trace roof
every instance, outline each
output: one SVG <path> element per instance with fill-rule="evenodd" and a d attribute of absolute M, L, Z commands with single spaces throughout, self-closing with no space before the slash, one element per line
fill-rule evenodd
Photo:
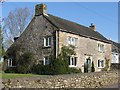
<path fill-rule="evenodd" d="M 112 52 L 120 53 L 120 43 L 115 42 L 111 40 L 110 41 L 112 45 Z"/>
<path fill-rule="evenodd" d="M 82 36 L 83 36 L 95 39 L 109 43 L 109 40 L 107 39 L 102 35 L 98 32 L 93 30 L 88 27 L 86 27 L 84 26 L 71 21 L 60 18 L 61 17 L 54 16 L 50 14 L 47 15 L 49 16 L 44 15 L 46 19 L 47 19 L 56 27 L 60 30 L 63 30 L 64 31 L 73 33 L 78 34 Z"/>

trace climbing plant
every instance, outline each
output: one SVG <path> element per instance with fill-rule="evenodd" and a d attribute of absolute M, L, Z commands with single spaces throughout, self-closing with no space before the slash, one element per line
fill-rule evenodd
<path fill-rule="evenodd" d="M 94 62 L 92 60 L 91 72 L 95 72 Z"/>
<path fill-rule="evenodd" d="M 106 58 L 105 59 L 105 67 L 101 70 L 104 71 L 108 71 L 108 70 L 110 66 L 109 67 L 109 62 L 110 60 Z"/>

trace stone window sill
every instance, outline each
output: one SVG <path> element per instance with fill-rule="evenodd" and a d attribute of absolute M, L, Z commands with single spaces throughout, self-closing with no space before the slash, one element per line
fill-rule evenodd
<path fill-rule="evenodd" d="M 106 53 L 103 51 L 97 51 L 100 53 Z"/>
<path fill-rule="evenodd" d="M 105 67 L 98 67 L 99 69 L 103 69 Z"/>
<path fill-rule="evenodd" d="M 51 48 L 51 46 L 43 46 L 43 48 Z"/>
<path fill-rule="evenodd" d="M 7 66 L 12 68 L 13 67 L 17 67 L 15 66 Z"/>
<path fill-rule="evenodd" d="M 72 68 L 73 67 L 78 67 L 74 65 L 70 65 L 68 66 Z"/>

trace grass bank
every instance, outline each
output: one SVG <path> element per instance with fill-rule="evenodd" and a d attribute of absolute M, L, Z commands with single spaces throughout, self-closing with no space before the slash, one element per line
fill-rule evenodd
<path fill-rule="evenodd" d="M 5 79 L 9 79 L 18 78 L 27 77 L 40 76 L 44 76 L 46 75 L 42 75 L 30 74 L 21 74 L 9 73 L 0 73 L 1 75 L 0 74 L 1 77 L 0 78 Z"/>

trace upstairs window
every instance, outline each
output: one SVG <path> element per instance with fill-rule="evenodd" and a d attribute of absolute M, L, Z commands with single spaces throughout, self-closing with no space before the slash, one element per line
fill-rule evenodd
<path fill-rule="evenodd" d="M 79 39 L 72 37 L 68 37 L 68 44 L 75 45 L 77 45 L 77 40 Z"/>
<path fill-rule="evenodd" d="M 44 47 L 48 47 L 51 46 L 51 37 L 45 37 L 44 40 Z"/>
<path fill-rule="evenodd" d="M 98 43 L 98 51 L 103 52 L 104 52 L 104 44 L 102 44 Z"/>
<path fill-rule="evenodd" d="M 45 65 L 49 65 L 50 63 L 50 57 L 49 56 L 45 56 L 44 59 L 43 64 Z"/>
<path fill-rule="evenodd" d="M 104 66 L 104 60 L 98 60 L 98 68 L 103 68 Z"/>
<path fill-rule="evenodd" d="M 70 57 L 69 60 L 69 67 L 76 67 L 77 63 L 77 57 Z"/>

